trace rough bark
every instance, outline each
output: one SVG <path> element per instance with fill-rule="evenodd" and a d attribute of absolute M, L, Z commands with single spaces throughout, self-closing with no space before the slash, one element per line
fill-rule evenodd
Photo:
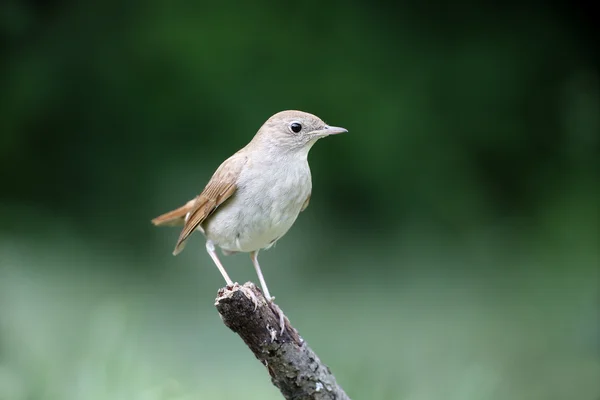
<path fill-rule="evenodd" d="M 226 326 L 239 335 L 262 364 L 266 366 L 273 384 L 278 388 L 287 400 L 350 400 L 343 390 L 336 382 L 335 378 L 329 369 L 310 348 L 283 314 L 277 305 L 267 302 L 262 293 L 252 282 L 241 285 L 236 284 L 232 287 L 226 287 L 219 290 L 215 305 Z M 280 324 L 280 315 L 284 317 L 285 328 L 282 335 Z"/>

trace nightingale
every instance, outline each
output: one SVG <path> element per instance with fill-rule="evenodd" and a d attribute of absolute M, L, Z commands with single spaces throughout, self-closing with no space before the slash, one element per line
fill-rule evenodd
<path fill-rule="evenodd" d="M 259 250 L 270 248 L 287 233 L 301 212 L 307 208 L 311 197 L 312 181 L 307 156 L 313 145 L 320 139 L 328 136 L 348 132 L 343 128 L 328 125 L 316 116 L 302 111 L 288 110 L 273 115 L 266 121 L 247 145 L 223 162 L 217 169 L 202 192 L 195 198 L 178 208 L 152 219 L 153 224 L 170 226 L 183 225 L 173 255 L 180 253 L 193 232 L 199 231 L 206 237 L 206 249 L 229 287 L 234 284 L 217 255 L 216 246 L 226 255 L 242 252 L 249 254 L 267 301 L 272 302 L 274 298 L 270 294 L 258 261 Z"/>

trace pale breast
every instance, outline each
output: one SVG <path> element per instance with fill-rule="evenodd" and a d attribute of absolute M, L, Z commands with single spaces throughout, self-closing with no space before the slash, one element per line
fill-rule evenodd
<path fill-rule="evenodd" d="M 305 160 L 290 163 L 252 164 L 245 168 L 239 177 L 237 190 L 230 200 L 217 209 L 203 224 L 203 228 L 207 237 L 224 250 L 248 252 L 269 247 L 286 233 L 294 223 L 305 201 L 311 192 L 311 178 L 309 166 Z"/>

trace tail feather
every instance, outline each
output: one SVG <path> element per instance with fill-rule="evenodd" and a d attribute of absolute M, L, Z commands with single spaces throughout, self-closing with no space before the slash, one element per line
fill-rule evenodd
<path fill-rule="evenodd" d="M 184 225 L 185 221 L 187 215 L 191 210 L 195 201 L 195 198 L 184 205 L 174 210 L 170 211 L 155 218 L 151 221 L 154 225 L 159 226 L 177 226 Z"/>

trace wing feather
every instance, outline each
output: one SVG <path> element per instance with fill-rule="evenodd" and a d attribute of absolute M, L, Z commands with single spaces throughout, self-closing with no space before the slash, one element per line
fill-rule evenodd
<path fill-rule="evenodd" d="M 238 152 L 228 159 L 224 161 L 214 174 L 200 195 L 197 196 L 185 219 L 185 223 L 174 250 L 173 254 L 176 255 L 182 251 L 188 238 L 216 209 L 233 195 L 237 189 L 237 181 L 244 165 L 246 163 L 247 157 Z"/>

